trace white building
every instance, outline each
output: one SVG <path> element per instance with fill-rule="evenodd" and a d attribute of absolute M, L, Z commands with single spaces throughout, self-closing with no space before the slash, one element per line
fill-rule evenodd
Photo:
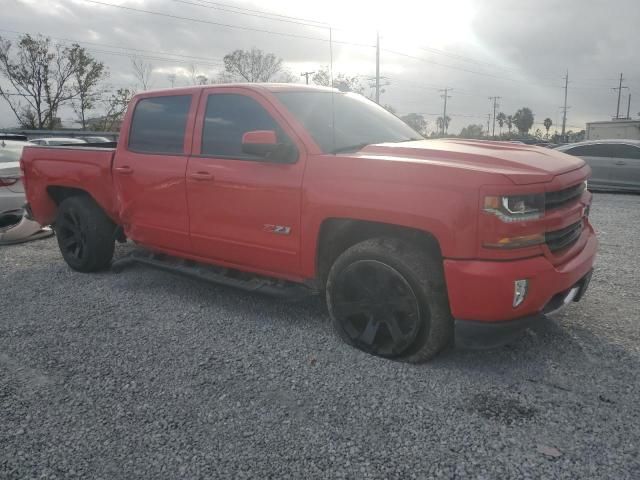
<path fill-rule="evenodd" d="M 609 121 L 604 121 L 590 122 L 586 124 L 586 139 L 590 140 L 609 139 L 631 139 L 640 140 L 640 119 L 616 119 Z"/>

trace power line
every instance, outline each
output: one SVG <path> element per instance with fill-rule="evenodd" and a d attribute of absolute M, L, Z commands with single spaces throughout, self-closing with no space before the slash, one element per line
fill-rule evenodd
<path fill-rule="evenodd" d="M 233 7 L 226 4 L 220 4 L 216 2 L 209 2 L 197 3 L 185 0 L 170 0 L 174 2 L 211 9 L 237 14 L 270 20 L 290 23 L 318 28 L 326 29 L 330 26 L 323 22 L 316 21 L 278 15 L 260 11 L 246 9 L 238 7 Z M 273 18 L 277 16 L 285 18 Z"/>
<path fill-rule="evenodd" d="M 92 45 L 100 47 L 113 48 L 138 52 L 173 56 L 181 58 L 196 60 L 200 63 L 203 61 L 209 62 L 213 64 L 223 65 L 222 59 L 217 59 L 209 57 L 204 57 L 187 55 L 155 50 L 138 49 L 134 48 L 88 41 L 71 39 L 60 37 L 56 37 L 48 35 L 44 35 L 55 40 L 80 44 Z M 6 32 L 18 35 L 32 35 L 31 33 L 4 29 L 0 29 L 0 31 Z"/>
<path fill-rule="evenodd" d="M 325 42 L 329 43 L 329 39 L 276 31 L 219 22 L 215 22 L 207 20 L 189 17 L 185 17 L 167 13 L 135 8 L 122 5 L 117 5 L 96 0 L 82 0 L 85 2 L 124 10 L 175 19 L 223 27 L 270 34 L 288 37 Z M 373 45 L 342 41 L 333 40 L 333 43 L 349 45 L 369 48 L 373 48 Z"/>

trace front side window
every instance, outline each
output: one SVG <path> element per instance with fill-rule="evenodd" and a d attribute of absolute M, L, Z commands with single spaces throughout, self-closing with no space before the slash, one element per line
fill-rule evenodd
<path fill-rule="evenodd" d="M 640 159 L 640 148 L 636 147 L 632 145 L 624 144 L 612 144 L 611 147 L 611 156 L 615 158 L 626 159 Z"/>
<path fill-rule="evenodd" d="M 275 131 L 280 142 L 287 143 L 284 133 L 277 123 L 265 109 L 255 100 L 247 96 L 239 94 L 212 94 L 208 96 L 203 128 L 201 154 L 214 156 L 234 158 L 248 158 L 253 156 L 242 153 L 242 138 L 245 132 L 257 130 L 270 130 Z"/>
<path fill-rule="evenodd" d="M 565 153 L 576 156 L 595 157 L 612 157 L 612 152 L 611 145 L 607 144 L 591 144 L 589 145 L 583 145 L 575 147 L 565 151 Z"/>
<path fill-rule="evenodd" d="M 184 141 L 188 114 L 190 109 L 191 101 L 191 95 L 157 97 L 141 99 L 137 104 L 133 116 L 129 138 L 129 149 L 136 152 L 153 153 L 182 154 L 184 149 Z"/>

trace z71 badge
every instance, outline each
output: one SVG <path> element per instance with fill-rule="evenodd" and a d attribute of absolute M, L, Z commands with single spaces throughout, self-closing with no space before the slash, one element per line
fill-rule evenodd
<path fill-rule="evenodd" d="M 283 235 L 289 235 L 291 230 L 291 227 L 287 226 L 268 224 L 264 224 L 263 230 L 267 232 L 272 233 Z"/>

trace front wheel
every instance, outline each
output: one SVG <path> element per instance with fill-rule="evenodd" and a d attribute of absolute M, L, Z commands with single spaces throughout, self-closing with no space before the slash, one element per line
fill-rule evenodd
<path fill-rule="evenodd" d="M 330 269 L 326 287 L 327 305 L 336 331 L 348 344 L 375 355 L 416 363 L 430 359 L 450 344 L 453 337 L 453 320 L 450 313 L 445 285 L 441 259 L 417 245 L 404 240 L 393 238 L 377 238 L 364 241 L 351 247 L 341 254 Z"/>
<path fill-rule="evenodd" d="M 105 269 L 110 265 L 113 256 L 115 243 L 114 234 L 116 226 L 106 215 L 93 199 L 87 196 L 74 196 L 63 200 L 59 207 L 56 221 L 54 226 L 60 250 L 65 261 L 73 269 L 82 272 L 93 272 Z"/>

